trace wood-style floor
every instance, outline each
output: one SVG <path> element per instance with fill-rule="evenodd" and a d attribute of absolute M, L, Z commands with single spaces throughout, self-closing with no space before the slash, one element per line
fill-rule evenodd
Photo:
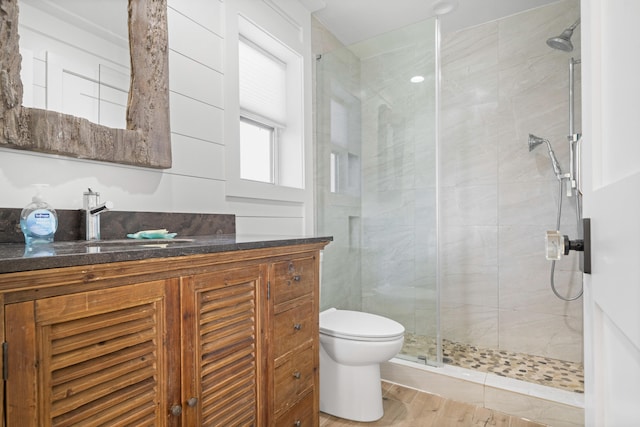
<path fill-rule="evenodd" d="M 384 382 L 382 384 L 384 414 L 383 418 L 375 422 L 362 423 L 341 419 L 322 413 L 320 415 L 320 427 L 363 426 L 425 427 L 448 427 L 453 426 L 468 427 L 541 427 L 545 425 L 466 403 L 458 402 L 435 395 Z"/>

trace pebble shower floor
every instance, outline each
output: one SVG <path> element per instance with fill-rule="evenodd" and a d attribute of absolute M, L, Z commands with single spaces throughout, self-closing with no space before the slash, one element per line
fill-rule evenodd
<path fill-rule="evenodd" d="M 446 364 L 493 374 L 579 393 L 584 393 L 584 376 L 582 364 L 532 355 L 478 347 L 449 341 L 443 339 L 443 359 Z M 425 353 L 424 349 L 428 344 L 428 339 L 423 336 L 405 333 L 405 343 L 401 353 L 409 356 L 418 357 Z"/>

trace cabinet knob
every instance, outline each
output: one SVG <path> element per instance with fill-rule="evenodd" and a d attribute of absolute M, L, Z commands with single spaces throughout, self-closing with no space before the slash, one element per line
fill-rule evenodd
<path fill-rule="evenodd" d="M 298 331 L 302 329 L 302 325 L 298 323 L 294 324 L 293 328 L 297 331 Z"/>
<path fill-rule="evenodd" d="M 182 411 L 182 406 L 180 405 L 173 405 L 175 406 L 171 407 L 170 411 L 172 415 L 177 416 L 181 415 Z"/>
<path fill-rule="evenodd" d="M 301 375 L 302 374 L 298 371 L 297 371 L 293 373 L 293 377 L 297 379 L 300 379 Z"/>
<path fill-rule="evenodd" d="M 198 401 L 199 400 L 195 397 L 191 397 L 187 402 L 187 403 L 189 407 L 193 407 L 197 405 Z"/>
<path fill-rule="evenodd" d="M 294 427 L 301 427 L 302 424 L 300 420 L 297 420 L 293 423 Z"/>
<path fill-rule="evenodd" d="M 295 275 L 294 277 L 293 275 L 293 280 L 297 282 L 299 282 L 301 280 L 301 276 L 299 275 Z"/>

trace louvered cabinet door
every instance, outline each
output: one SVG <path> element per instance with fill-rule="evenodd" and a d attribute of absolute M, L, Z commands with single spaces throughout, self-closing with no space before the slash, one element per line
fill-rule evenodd
<path fill-rule="evenodd" d="M 182 296 L 183 382 L 183 421 L 185 426 L 253 426 L 262 425 L 259 414 L 260 388 L 258 378 L 260 370 L 258 355 L 261 347 L 258 299 L 263 269 L 260 265 L 250 265 L 245 267 L 198 275 L 183 278 Z"/>
<path fill-rule="evenodd" d="M 5 309 L 6 340 L 8 344 L 8 377 L 6 385 L 7 421 L 8 426 L 146 426 L 178 425 L 179 419 L 171 421 L 170 402 L 178 398 L 175 390 L 170 390 L 170 384 L 179 384 L 179 377 L 172 378 L 170 356 L 165 353 L 166 340 L 170 338 L 171 310 L 177 310 L 178 279 L 123 286 L 101 290 L 67 295 L 7 305 Z"/>

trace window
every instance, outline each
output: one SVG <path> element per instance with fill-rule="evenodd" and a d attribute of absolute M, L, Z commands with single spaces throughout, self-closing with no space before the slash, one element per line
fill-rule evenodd
<path fill-rule="evenodd" d="M 310 67 L 304 66 L 310 63 L 310 46 L 305 41 L 309 28 L 305 26 L 303 35 L 286 20 L 270 2 L 235 2 L 230 2 L 227 11 L 225 71 L 225 185 L 227 197 L 305 203 L 310 200 L 311 194 L 305 187 L 305 181 L 313 177 L 310 98 L 311 78 Z M 306 20 L 309 12 L 296 6 L 289 10 L 297 20 Z"/>
<path fill-rule="evenodd" d="M 278 137 L 286 129 L 287 113 L 286 96 L 287 92 L 286 83 L 287 68 L 285 63 L 273 55 L 246 39 L 241 37 L 239 41 L 239 91 L 240 113 L 240 175 L 241 179 L 251 180 L 275 184 L 277 182 L 275 158 L 279 143 Z"/>
<path fill-rule="evenodd" d="M 334 91 L 339 92 L 333 94 L 330 103 L 330 138 L 331 142 L 330 165 L 330 192 L 338 194 L 357 197 L 360 193 L 360 176 L 361 172 L 360 149 L 354 142 L 360 140 L 359 131 L 356 124 L 360 121 L 359 115 L 360 105 L 351 95 L 347 94 L 339 87 L 333 87 Z"/>
<path fill-rule="evenodd" d="M 269 183 L 275 183 L 274 174 L 274 142 L 276 138 L 276 132 L 275 128 L 241 116 L 240 125 L 240 175 L 242 179 L 251 180 Z"/>
<path fill-rule="evenodd" d="M 339 168 L 338 164 L 339 154 L 335 152 L 331 152 L 330 155 L 330 193 L 337 193 L 338 173 Z"/>
<path fill-rule="evenodd" d="M 240 16 L 238 20 L 238 99 L 239 107 L 237 121 L 239 128 L 238 142 L 239 146 L 239 178 L 243 189 L 253 184 L 254 190 L 265 196 L 272 190 L 256 187 L 267 183 L 281 195 L 285 188 L 304 189 L 303 82 L 303 60 L 300 54 L 293 50 L 260 27 Z"/>

